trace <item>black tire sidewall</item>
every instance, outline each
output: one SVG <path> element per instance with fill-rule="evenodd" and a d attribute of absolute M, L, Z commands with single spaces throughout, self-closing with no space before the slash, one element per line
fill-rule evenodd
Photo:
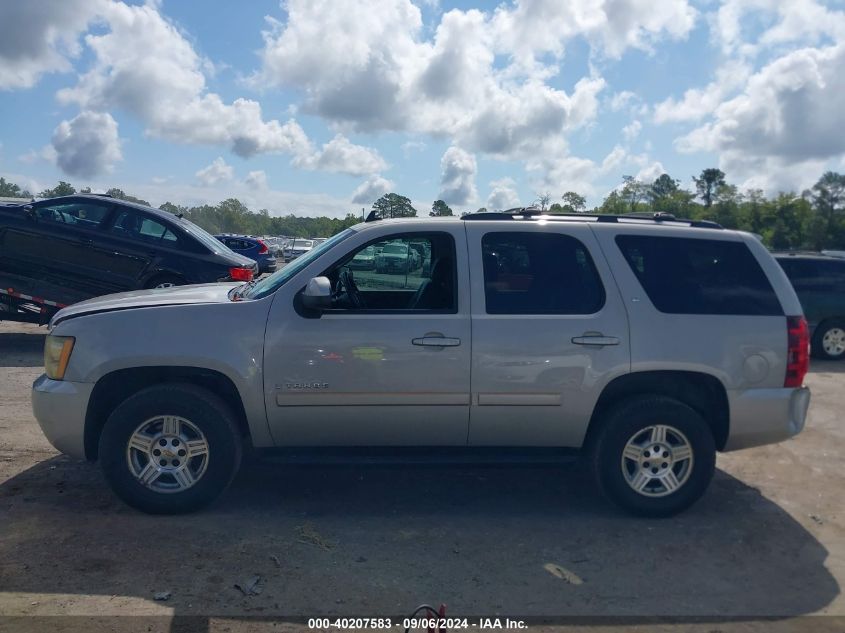
<path fill-rule="evenodd" d="M 99 460 L 105 476 L 115 493 L 129 505 L 143 511 L 158 514 L 174 514 L 194 511 L 210 503 L 228 487 L 239 467 L 242 449 L 239 435 L 232 416 L 224 402 L 206 390 L 190 385 L 169 385 L 147 388 L 137 393 L 119 405 L 109 417 L 100 438 L 99 449 Z M 209 445 L 208 466 L 199 481 L 186 491 L 174 493 L 158 493 L 139 483 L 129 469 L 126 453 L 129 438 L 143 421 L 159 415 L 172 415 L 185 418 L 201 430 Z"/>
<path fill-rule="evenodd" d="M 821 324 L 816 329 L 814 333 L 811 348 L 812 355 L 818 358 L 826 360 L 840 360 L 845 359 L 845 353 L 838 355 L 830 355 L 823 349 L 822 340 L 826 332 L 833 328 L 837 328 L 845 330 L 845 320 L 836 319 L 826 321 Z"/>
<path fill-rule="evenodd" d="M 602 492 L 615 503 L 630 512 L 638 515 L 655 517 L 670 516 L 687 508 L 700 498 L 710 484 L 715 468 L 715 444 L 712 433 L 704 419 L 692 408 L 681 402 L 666 397 L 642 397 L 631 399 L 612 409 L 602 420 L 603 425 L 594 446 L 593 461 L 594 472 Z M 638 431 L 656 424 L 662 424 L 674 427 L 685 435 L 693 450 L 693 468 L 688 480 L 675 492 L 663 497 L 646 497 L 633 490 L 624 478 L 621 465 L 623 448 Z"/>

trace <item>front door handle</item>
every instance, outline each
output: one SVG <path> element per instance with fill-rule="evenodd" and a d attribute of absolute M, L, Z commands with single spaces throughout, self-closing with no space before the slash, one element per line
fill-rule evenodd
<path fill-rule="evenodd" d="M 580 345 L 599 346 L 617 345 L 620 343 L 620 339 L 616 337 L 600 335 L 591 335 L 593 334 L 575 337 L 571 338 L 572 343 Z"/>
<path fill-rule="evenodd" d="M 444 347 L 450 347 L 459 346 L 462 341 L 458 338 L 427 336 L 412 339 L 412 344 L 419 346 Z"/>

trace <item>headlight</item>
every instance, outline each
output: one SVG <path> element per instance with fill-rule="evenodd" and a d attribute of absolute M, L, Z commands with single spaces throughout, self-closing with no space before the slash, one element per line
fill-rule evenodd
<path fill-rule="evenodd" d="M 44 359 L 45 372 L 48 378 L 55 380 L 63 380 L 75 341 L 74 337 L 48 335 L 45 342 Z"/>

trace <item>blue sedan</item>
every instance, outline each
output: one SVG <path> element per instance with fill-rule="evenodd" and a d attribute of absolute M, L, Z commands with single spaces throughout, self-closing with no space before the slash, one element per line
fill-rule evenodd
<path fill-rule="evenodd" d="M 271 273 L 276 271 L 278 267 L 277 260 L 274 254 L 262 240 L 258 238 L 250 236 L 227 234 L 215 235 L 215 237 L 230 249 L 239 254 L 252 259 L 257 262 L 260 273 Z"/>

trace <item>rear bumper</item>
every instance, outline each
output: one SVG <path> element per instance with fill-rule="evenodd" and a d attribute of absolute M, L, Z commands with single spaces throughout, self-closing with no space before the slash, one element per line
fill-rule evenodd
<path fill-rule="evenodd" d="M 779 442 L 794 436 L 803 430 L 810 401 L 810 390 L 806 387 L 795 388 L 753 389 L 733 392 L 729 392 L 730 424 L 729 435 L 724 450 L 729 451 Z"/>
<path fill-rule="evenodd" d="M 95 384 L 52 380 L 42 374 L 33 384 L 31 393 L 33 413 L 48 441 L 58 450 L 63 453 L 79 459 L 85 459 L 84 434 L 87 408 Z"/>

